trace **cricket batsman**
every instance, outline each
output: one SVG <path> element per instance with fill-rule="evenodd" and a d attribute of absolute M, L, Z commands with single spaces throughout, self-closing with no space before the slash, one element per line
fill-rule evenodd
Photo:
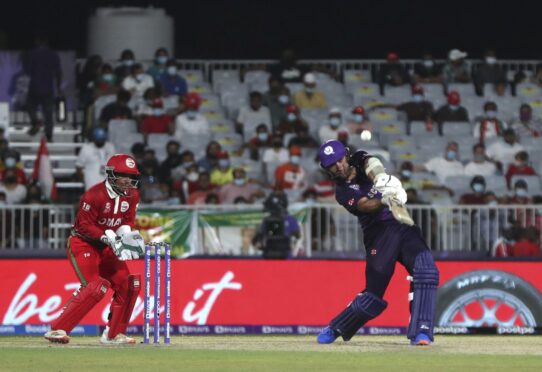
<path fill-rule="evenodd" d="M 124 154 L 116 154 L 109 159 L 105 167 L 106 179 L 87 190 L 81 198 L 77 215 L 67 245 L 67 257 L 81 283 L 81 287 L 67 303 L 62 313 L 51 326 L 51 330 L 44 335 L 45 339 L 57 343 L 68 343 L 70 339 L 69 335 L 72 330 L 93 307 L 102 300 L 109 288 L 115 291 L 111 305 L 108 324 L 100 339 L 101 344 L 135 344 L 135 340 L 125 334 L 140 288 L 141 279 L 139 274 L 131 274 L 125 261 L 138 258 L 143 254 L 144 242 L 138 231 L 133 231 L 139 198 L 137 187 L 140 175 L 134 158 Z"/>
<path fill-rule="evenodd" d="M 409 273 L 411 281 L 410 322 L 407 335 L 412 345 L 429 345 L 433 340 L 433 326 L 435 311 L 436 292 L 439 280 L 439 273 L 429 248 L 422 237 L 420 229 L 414 225 L 404 205 L 407 201 L 407 195 L 400 182 L 396 177 L 387 174 L 380 160 L 360 150 L 351 155 L 346 147 L 337 140 L 329 140 L 320 146 L 318 155 L 321 167 L 325 169 L 336 182 L 336 200 L 352 214 L 356 216 L 362 228 L 367 255 L 365 277 L 367 286 L 320 333 L 317 338 L 318 343 L 325 344 L 333 343 L 340 335 L 346 341 L 350 340 L 360 327 L 383 312 L 388 305 L 383 297 L 394 272 L 396 262 L 401 263 Z"/>

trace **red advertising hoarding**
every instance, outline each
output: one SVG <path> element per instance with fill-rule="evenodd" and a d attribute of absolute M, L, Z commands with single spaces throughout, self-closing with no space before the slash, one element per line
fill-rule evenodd
<path fill-rule="evenodd" d="M 172 285 L 171 322 L 175 325 L 237 325 L 324 325 L 348 304 L 356 294 L 364 288 L 364 261 L 290 260 L 291 261 L 193 259 L 195 260 L 173 260 L 171 269 Z M 440 284 L 436 325 L 493 326 L 492 319 L 505 325 L 541 327 L 542 323 L 542 297 L 541 262 L 446 262 L 437 262 L 440 272 Z M 2 325 L 47 324 L 59 315 L 63 305 L 80 285 L 67 260 L 39 259 L 0 259 L 0 283 L 2 283 L 0 301 L 0 320 Z M 388 308 L 368 325 L 387 327 L 405 327 L 409 321 L 408 299 L 409 283 L 406 279 L 407 272 L 398 264 L 385 297 L 389 304 Z M 83 319 L 82 324 L 104 324 L 107 317 L 110 295 Z M 132 324 L 142 324 L 143 296 L 141 292 L 134 311 Z M 132 273 L 143 273 L 143 261 L 129 262 Z"/>

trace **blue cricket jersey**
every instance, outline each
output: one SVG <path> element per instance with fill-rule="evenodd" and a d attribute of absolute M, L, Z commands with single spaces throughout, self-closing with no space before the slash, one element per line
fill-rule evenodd
<path fill-rule="evenodd" d="M 349 161 L 350 165 L 356 167 L 356 176 L 353 180 L 349 182 L 342 180 L 337 181 L 335 194 L 337 202 L 351 213 L 357 217 L 363 231 L 365 241 L 372 240 L 382 226 L 395 223 L 399 224 L 394 218 L 390 210 L 386 206 L 374 213 L 363 213 L 357 209 L 357 204 L 362 197 L 366 197 L 370 199 L 376 198 L 381 199 L 382 195 L 374 189 L 373 183 L 365 173 L 364 164 L 366 159 L 372 157 L 367 152 L 360 150 L 354 153 Z"/>

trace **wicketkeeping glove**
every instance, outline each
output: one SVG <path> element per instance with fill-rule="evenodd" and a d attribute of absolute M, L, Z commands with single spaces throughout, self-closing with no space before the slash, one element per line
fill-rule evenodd
<path fill-rule="evenodd" d="M 137 259 L 141 255 L 143 255 L 144 246 L 145 244 L 141 236 L 138 231 L 134 231 L 127 233 L 120 237 L 111 230 L 106 230 L 104 235 L 101 240 L 112 248 L 114 252 L 120 260 L 126 260 Z"/>

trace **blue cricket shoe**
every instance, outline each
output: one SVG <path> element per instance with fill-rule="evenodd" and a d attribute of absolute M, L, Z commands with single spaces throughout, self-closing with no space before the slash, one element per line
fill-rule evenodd
<path fill-rule="evenodd" d="M 411 341 L 411 345 L 422 346 L 429 345 L 432 343 L 430 338 L 427 334 L 423 333 L 418 333 L 414 339 L 412 340 Z"/>
<path fill-rule="evenodd" d="M 338 336 L 335 331 L 331 328 L 330 327 L 326 327 L 322 329 L 317 338 L 317 342 L 320 344 L 330 344 L 334 342 Z"/>

